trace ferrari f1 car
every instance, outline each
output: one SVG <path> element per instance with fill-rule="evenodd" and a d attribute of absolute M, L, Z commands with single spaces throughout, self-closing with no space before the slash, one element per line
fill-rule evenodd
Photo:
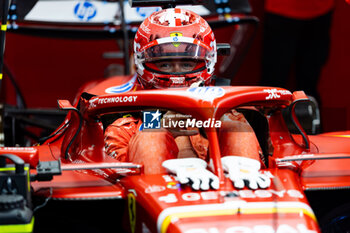
<path fill-rule="evenodd" d="M 240 232 L 249 233 L 276 232 L 280 233 L 345 232 L 350 230 L 348 190 L 350 183 L 349 179 L 350 151 L 348 131 L 308 136 L 300 123 L 295 110 L 297 106 L 310 100 L 303 92 L 290 92 L 282 88 L 217 86 L 126 92 L 119 91 L 128 88 L 135 77 L 119 76 L 101 82 L 85 85 L 79 93 L 73 104 L 66 100 L 58 100 L 59 109 L 69 112 L 62 124 L 39 145 L 28 147 L 0 147 L 0 232 L 138 232 L 235 233 Z M 205 126 L 202 133 L 209 141 L 210 170 L 219 178 L 219 188 L 205 191 L 195 191 L 189 186 L 180 184 L 174 175 L 168 174 L 144 175 L 142 164 L 120 163 L 105 153 L 104 130 L 115 119 L 127 114 L 145 115 L 155 110 L 162 113 L 169 110 L 190 117 L 189 124 Z M 225 175 L 221 161 L 220 142 L 215 121 L 230 109 L 235 109 L 243 114 L 254 130 L 259 142 L 266 168 L 261 171 L 272 180 L 268 189 L 237 189 Z"/>
<path fill-rule="evenodd" d="M 201 87 L 182 89 L 135 91 L 128 93 L 106 94 L 105 90 L 120 81 L 120 77 L 103 82 L 81 94 L 79 102 L 74 106 L 64 100 L 58 101 L 60 109 L 70 111 L 65 121 L 42 145 L 30 147 L 1 147 L 1 157 L 8 157 L 15 163 L 15 167 L 4 163 L 1 169 L 1 229 L 8 232 L 31 231 L 33 222 L 32 209 L 35 213 L 35 231 L 52 232 L 104 232 L 113 230 L 131 232 L 306 232 L 320 232 L 320 223 L 325 232 L 344 232 L 348 222 L 348 181 L 349 145 L 347 135 L 342 133 L 307 136 L 300 126 L 294 112 L 295 106 L 300 102 L 308 100 L 302 92 L 289 93 L 286 89 L 262 87 Z M 104 125 L 110 117 L 115 116 L 122 112 L 137 112 L 151 109 L 172 110 L 191 116 L 198 120 L 219 119 L 227 110 L 233 108 L 242 111 L 251 122 L 264 152 L 266 167 L 263 172 L 271 178 L 273 184 L 267 189 L 235 189 L 229 179 L 225 177 L 220 160 L 220 142 L 214 124 L 209 124 L 205 130 L 209 143 L 209 154 L 214 166 L 212 171 L 220 180 L 219 190 L 195 191 L 188 186 L 180 185 L 174 176 L 169 174 L 143 175 L 142 164 L 120 163 L 106 155 L 104 148 Z M 291 134 L 286 125 L 283 115 L 285 109 L 299 131 L 299 135 Z"/>
<path fill-rule="evenodd" d="M 16 227 L 25 231 L 33 221 L 30 209 L 35 211 L 36 231 L 62 232 L 63 231 L 102 232 L 113 229 L 117 231 L 140 232 L 320 232 L 319 223 L 324 225 L 325 232 L 343 232 L 340 224 L 348 221 L 348 207 L 347 192 L 348 182 L 349 144 L 345 134 L 329 134 L 314 136 L 307 136 L 300 126 L 294 112 L 295 104 L 308 99 L 302 92 L 291 93 L 281 88 L 253 87 L 201 87 L 171 90 L 152 90 L 115 94 L 105 94 L 105 90 L 120 81 L 120 77 L 101 83 L 87 92 L 81 94 L 79 102 L 74 106 L 64 100 L 59 101 L 60 108 L 69 112 L 65 121 L 42 145 L 30 147 L 1 148 L 1 157 L 8 157 L 15 163 L 15 167 L 3 164 L 1 176 L 1 228 L 16 233 Z M 205 129 L 209 142 L 209 153 L 214 165 L 213 173 L 219 177 L 221 187 L 217 190 L 194 191 L 189 187 L 180 185 L 174 176 L 169 174 L 151 175 L 143 175 L 142 164 L 120 163 L 105 154 L 103 130 L 107 119 L 121 112 L 138 112 L 152 108 L 177 111 L 194 117 L 198 120 L 219 119 L 228 109 L 235 108 L 243 112 L 255 130 L 263 150 L 267 167 L 264 171 L 272 180 L 272 186 L 267 189 L 250 190 L 246 188 L 239 190 L 234 188 L 231 181 L 225 177 L 220 160 L 220 151 L 217 133 L 212 123 Z M 301 135 L 292 135 L 286 126 L 283 115 L 284 109 L 288 109 L 291 118 Z M 339 210 L 331 215 L 336 203 Z M 39 209 L 47 201 L 47 206 Z"/>

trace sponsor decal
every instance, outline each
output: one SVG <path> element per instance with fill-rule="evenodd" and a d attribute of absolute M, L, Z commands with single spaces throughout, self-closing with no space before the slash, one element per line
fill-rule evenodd
<path fill-rule="evenodd" d="M 176 182 L 170 182 L 167 184 L 167 188 L 170 189 L 178 189 L 182 186 L 178 183 Z"/>
<path fill-rule="evenodd" d="M 266 100 L 273 99 L 278 99 L 282 96 L 280 95 L 291 95 L 291 92 L 287 90 L 283 90 L 271 89 L 264 89 L 263 91 L 268 93 L 268 97 L 267 95 Z"/>
<path fill-rule="evenodd" d="M 145 22 L 140 25 L 140 29 L 146 33 L 149 34 L 151 31 L 149 27 L 149 23 Z"/>
<path fill-rule="evenodd" d="M 206 200 L 213 200 L 218 199 L 219 195 L 218 192 L 213 191 L 209 191 L 207 192 L 195 193 L 186 193 L 182 195 L 182 199 L 185 201 L 197 201 L 201 199 Z"/>
<path fill-rule="evenodd" d="M 109 24 L 113 24 L 115 21 L 115 17 L 119 10 L 119 3 L 116 1 L 109 1 L 87 0 L 67 0 L 63 1 L 53 0 L 48 1 L 35 1 L 35 4 L 25 16 L 25 20 L 32 21 L 40 21 L 58 23 L 90 23 L 90 22 L 102 24 L 107 24 L 105 29 L 113 32 L 115 29 L 108 26 Z"/>
<path fill-rule="evenodd" d="M 192 192 L 186 193 L 181 195 L 181 199 L 184 201 L 191 201 L 210 200 L 219 199 L 219 197 L 224 197 L 228 199 L 233 198 L 240 197 L 245 199 L 268 198 L 277 197 L 281 198 L 285 197 L 298 198 L 302 199 L 305 196 L 298 190 L 293 189 L 287 190 L 280 190 L 280 191 L 269 189 L 267 190 L 244 190 L 222 191 L 218 192 L 216 191 L 196 192 Z M 167 186 L 170 184 L 177 188 L 181 185 L 176 182 L 170 182 Z M 166 196 L 163 197 L 166 199 Z"/>
<path fill-rule="evenodd" d="M 135 231 L 136 223 L 136 199 L 134 194 L 132 193 L 128 193 L 127 197 L 128 199 L 128 203 L 129 215 L 130 225 L 132 233 L 136 232 Z"/>
<path fill-rule="evenodd" d="M 211 101 L 215 99 L 216 98 L 222 97 L 225 93 L 225 91 L 223 88 L 219 87 L 190 87 L 192 88 L 188 88 L 187 91 L 188 92 L 193 96 L 204 100 Z"/>
<path fill-rule="evenodd" d="M 139 51 L 141 51 L 141 52 L 145 50 L 158 44 L 157 40 L 154 40 L 152 41 L 144 46 L 145 47 L 140 48 Z"/>
<path fill-rule="evenodd" d="M 185 77 L 170 77 L 170 81 L 171 80 L 173 84 L 183 84 L 185 81 Z"/>
<path fill-rule="evenodd" d="M 150 185 L 152 186 L 148 186 L 145 190 L 145 193 L 152 193 L 161 192 L 167 189 L 163 186 L 154 185 Z"/>
<path fill-rule="evenodd" d="M 209 24 L 206 22 L 208 21 L 202 20 L 200 22 L 200 28 L 203 28 L 200 30 L 203 30 L 203 32 L 207 29 L 209 28 Z"/>
<path fill-rule="evenodd" d="M 170 37 L 172 37 L 174 42 L 172 43 L 174 46 L 175 47 L 179 47 L 181 43 L 176 41 L 180 40 L 178 38 L 178 37 L 182 37 L 184 35 L 180 32 L 172 32 L 171 34 L 170 32 Z"/>
<path fill-rule="evenodd" d="M 74 8 L 74 13 L 77 18 L 82 21 L 86 22 L 90 20 L 96 16 L 97 12 L 97 8 L 89 1 L 82 1 L 84 2 L 79 2 Z"/>
<path fill-rule="evenodd" d="M 128 103 L 136 102 L 136 100 L 138 96 L 120 96 L 116 97 L 100 98 L 98 100 L 98 104 L 102 104 L 117 103 L 121 103 L 130 102 Z"/>
<path fill-rule="evenodd" d="M 161 9 L 161 7 L 137 7 L 136 9 L 136 13 L 141 17 L 144 19 L 151 15 L 154 12 L 160 11 Z"/>
<path fill-rule="evenodd" d="M 136 74 L 131 80 L 124 84 L 116 86 L 110 87 L 105 90 L 105 93 L 113 94 L 114 93 L 122 93 L 130 91 L 133 87 L 136 79 Z"/>
<path fill-rule="evenodd" d="M 268 190 L 241 190 L 237 191 L 237 190 L 225 192 L 225 196 L 229 197 L 232 196 L 238 196 L 244 198 L 269 198 L 274 196 L 277 197 L 283 198 L 284 196 L 288 196 L 292 198 L 304 198 L 304 195 L 298 190 L 282 190 L 278 191 L 270 189 Z"/>
<path fill-rule="evenodd" d="M 30 151 L 34 152 L 37 150 L 33 147 L 2 147 L 1 150 L 12 151 Z"/>
<path fill-rule="evenodd" d="M 93 108 L 96 107 L 96 101 L 98 101 L 98 99 L 91 99 L 93 100 L 89 100 L 89 108 Z"/>

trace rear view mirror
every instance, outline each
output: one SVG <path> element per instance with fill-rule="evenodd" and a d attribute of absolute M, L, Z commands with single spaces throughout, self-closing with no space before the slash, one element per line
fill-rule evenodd
<path fill-rule="evenodd" d="M 58 107 L 63 110 L 70 110 L 75 109 L 72 105 L 69 100 L 58 100 Z"/>
<path fill-rule="evenodd" d="M 313 135 L 321 133 L 321 126 L 320 111 L 318 105 L 318 104 L 315 98 L 311 96 L 304 96 L 309 100 L 307 101 L 301 101 L 295 105 L 295 113 L 302 127 L 305 131 L 308 134 Z M 283 115 L 289 129 L 292 133 L 299 133 L 288 118 L 289 113 L 289 109 L 287 108 L 283 110 Z"/>

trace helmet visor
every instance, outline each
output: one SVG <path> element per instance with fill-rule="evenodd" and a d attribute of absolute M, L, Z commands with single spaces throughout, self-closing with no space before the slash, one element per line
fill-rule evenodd
<path fill-rule="evenodd" d="M 158 60 L 173 59 L 191 59 L 200 60 L 204 61 L 208 57 L 209 51 L 205 48 L 197 44 L 190 43 L 184 42 L 167 42 L 169 43 L 158 44 L 144 50 L 141 54 L 140 60 L 143 62 L 153 62 Z"/>
<path fill-rule="evenodd" d="M 183 59 L 170 59 L 158 60 L 151 62 L 146 62 L 144 65 L 147 70 L 160 74 L 179 75 L 184 75 L 193 73 L 201 71 L 206 67 L 204 61 L 200 60 L 181 58 Z"/>

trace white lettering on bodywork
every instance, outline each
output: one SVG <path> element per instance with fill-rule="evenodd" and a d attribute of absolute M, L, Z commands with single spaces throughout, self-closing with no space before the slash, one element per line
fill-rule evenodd
<path fill-rule="evenodd" d="M 282 96 L 280 95 L 291 95 L 291 92 L 287 90 L 283 90 L 271 89 L 264 89 L 263 91 L 268 93 L 268 97 L 267 95 L 266 100 L 273 99 L 278 99 Z"/>
<path fill-rule="evenodd" d="M 138 96 L 127 96 L 121 97 L 122 96 L 118 97 L 114 97 L 104 98 L 99 98 L 98 100 L 98 104 L 102 104 L 117 103 L 123 103 L 130 102 L 128 103 L 136 102 L 136 100 Z"/>
<path fill-rule="evenodd" d="M 214 191 L 197 193 L 190 192 L 181 195 L 181 199 L 184 201 L 190 201 L 207 200 L 211 200 L 218 199 L 220 195 L 221 196 L 227 196 L 228 200 L 230 198 L 230 194 L 232 194 L 231 196 L 235 198 L 235 197 L 239 197 L 247 199 L 258 198 L 270 198 L 274 196 L 276 196 L 280 198 L 282 198 L 286 196 L 293 198 L 300 198 L 300 199 L 304 198 L 304 195 L 298 190 L 291 189 L 289 190 L 282 190 L 278 191 L 270 189 L 267 190 L 244 190 L 224 191 L 218 192 Z M 164 196 L 164 200 L 168 199 L 166 198 L 168 197 Z"/>

